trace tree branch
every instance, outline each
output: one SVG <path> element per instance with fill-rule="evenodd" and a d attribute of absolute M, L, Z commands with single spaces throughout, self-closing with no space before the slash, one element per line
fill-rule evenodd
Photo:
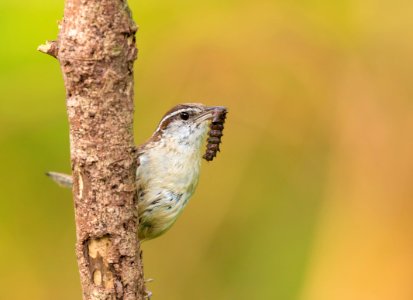
<path fill-rule="evenodd" d="M 137 164 L 137 153 L 134 146 L 133 131 L 133 63 L 136 58 L 135 35 L 137 28 L 132 19 L 127 3 L 121 0 L 66 0 L 64 18 L 59 27 L 59 36 L 57 42 L 49 42 L 38 50 L 56 57 L 60 63 L 66 89 L 67 109 L 70 127 L 71 160 L 77 234 L 76 250 L 84 299 L 123 299 L 131 300 L 144 299 L 145 291 L 139 244 L 136 233 L 137 227 L 136 195 L 135 176 Z"/>

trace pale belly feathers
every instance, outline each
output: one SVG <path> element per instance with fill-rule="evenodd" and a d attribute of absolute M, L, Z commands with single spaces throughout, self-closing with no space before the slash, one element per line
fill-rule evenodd
<path fill-rule="evenodd" d="M 174 223 L 188 202 L 194 191 L 198 182 L 200 166 L 200 154 L 196 152 L 180 151 L 179 148 L 174 151 L 169 150 L 155 153 L 147 151 L 140 156 L 140 165 L 137 171 L 138 205 L 139 222 L 138 235 L 140 240 L 151 239 L 160 235 L 170 228 Z"/>

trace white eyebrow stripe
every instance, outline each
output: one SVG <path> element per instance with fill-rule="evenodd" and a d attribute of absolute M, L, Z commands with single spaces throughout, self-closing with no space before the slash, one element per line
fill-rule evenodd
<path fill-rule="evenodd" d="M 195 111 L 198 109 L 194 108 L 186 107 L 188 108 L 184 108 L 171 113 L 164 117 L 160 122 L 156 130 L 156 132 L 158 131 L 165 120 L 174 116 L 182 112 L 184 112 L 190 110 Z"/>

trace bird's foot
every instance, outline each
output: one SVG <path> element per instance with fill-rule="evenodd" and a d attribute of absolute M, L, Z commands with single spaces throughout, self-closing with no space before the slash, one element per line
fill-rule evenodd
<path fill-rule="evenodd" d="M 152 296 L 152 292 L 148 290 L 145 291 L 145 297 L 144 295 L 145 299 L 146 299 L 150 300 Z M 152 278 L 148 278 L 144 280 L 145 284 L 148 283 L 152 282 L 155 280 Z"/>
<path fill-rule="evenodd" d="M 145 296 L 145 299 L 151 300 L 152 294 L 152 292 L 148 290 L 146 290 L 145 293 L 144 298 Z"/>

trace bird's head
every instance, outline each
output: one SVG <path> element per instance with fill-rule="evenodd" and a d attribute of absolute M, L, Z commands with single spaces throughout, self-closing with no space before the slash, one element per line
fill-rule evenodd
<path fill-rule="evenodd" d="M 188 147 L 192 150 L 199 151 L 208 129 L 208 125 L 216 120 L 224 118 L 227 111 L 225 107 L 221 106 L 207 106 L 197 103 L 187 103 L 177 105 L 168 111 L 161 120 L 157 129 L 151 138 L 158 141 L 161 140 L 164 144 L 174 144 L 179 145 L 181 149 Z"/>

